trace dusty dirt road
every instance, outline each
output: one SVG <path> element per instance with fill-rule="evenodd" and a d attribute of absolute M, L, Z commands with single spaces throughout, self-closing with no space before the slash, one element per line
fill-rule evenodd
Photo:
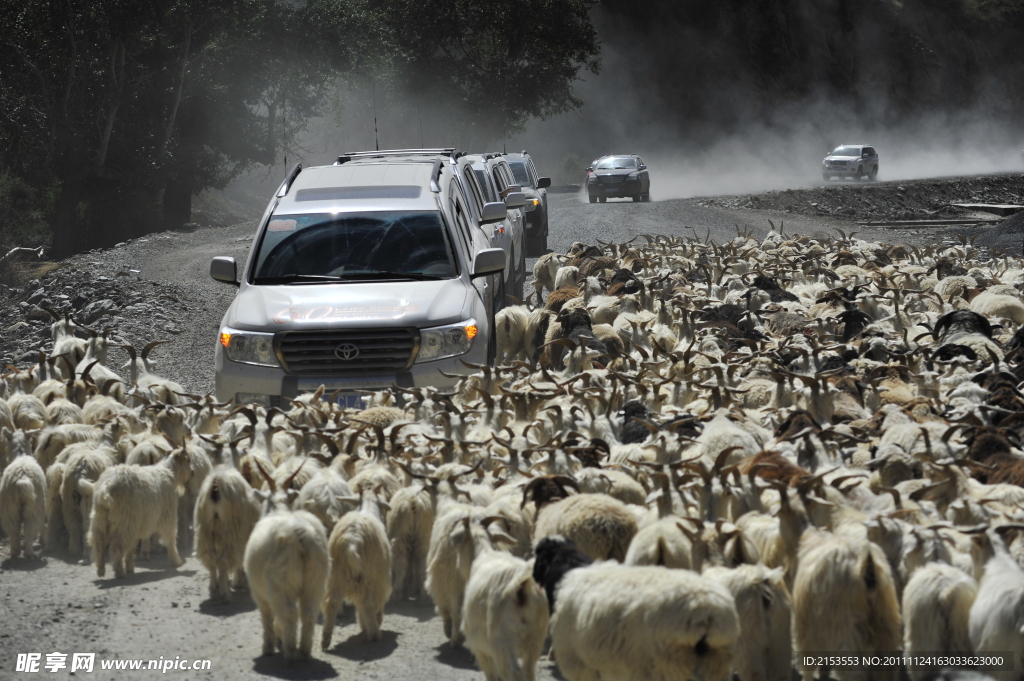
<path fill-rule="evenodd" d="M 362 639 L 350 608 L 334 633 L 334 646 L 328 651 L 314 650 L 314 660 L 305 665 L 285 666 L 279 656 L 260 658 L 261 627 L 258 614 L 246 593 L 237 594 L 235 605 L 217 606 L 207 602 L 207 572 L 190 556 L 180 570 L 170 569 L 165 557 L 138 564 L 135 575 L 123 580 L 97 579 L 93 567 L 79 564 L 77 557 L 48 555 L 45 562 L 26 563 L 10 560 L 6 538 L 0 546 L 0 680 L 34 677 L 15 673 L 18 653 L 41 653 L 40 674 L 48 678 L 67 678 L 73 653 L 96 653 L 95 679 L 140 679 L 156 672 L 101 670 L 102 661 L 143 660 L 175 659 L 212 661 L 210 671 L 167 671 L 168 675 L 184 679 L 249 679 L 260 676 L 288 679 L 384 679 L 399 681 L 483 679 L 468 651 L 450 649 L 431 605 L 392 604 L 385 614 L 383 641 L 370 644 Z M 130 271 L 139 285 L 172 290 L 179 303 L 167 316 L 178 331 L 161 351 L 160 370 L 197 393 L 213 389 L 213 349 L 220 318 L 236 289 L 212 281 L 207 274 L 211 255 L 230 255 L 244 259 L 255 225 L 242 224 L 229 227 L 168 234 L 131 242 L 118 249 L 81 255 L 74 262 L 99 277 Z M 837 218 L 699 206 L 695 199 L 636 204 L 616 202 L 590 205 L 569 194 L 551 194 L 551 249 L 562 251 L 575 241 L 623 241 L 644 233 L 692 236 L 694 232 L 721 241 L 735 237 L 737 226 L 764 236 L 770 219 L 785 220 L 787 233 L 813 234 L 836 227 L 849 230 L 849 223 Z M 68 668 L 52 673 L 45 669 L 47 653 L 67 653 Z M 557 678 L 550 663 L 542 663 L 538 679 Z M 896 242 L 902 236 L 891 232 L 868 236 Z M 934 243 L 935 235 L 915 235 L 911 240 Z M 128 316 L 126 325 L 139 321 Z"/>

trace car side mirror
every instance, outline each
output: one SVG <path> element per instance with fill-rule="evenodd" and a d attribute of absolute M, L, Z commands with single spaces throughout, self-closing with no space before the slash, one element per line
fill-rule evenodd
<path fill-rule="evenodd" d="M 504 220 L 507 216 L 507 205 L 503 202 L 488 202 L 483 205 L 481 213 L 481 223 L 488 224 Z"/>
<path fill-rule="evenodd" d="M 504 250 L 500 248 L 492 248 L 479 251 L 474 258 L 473 267 L 471 278 L 476 278 L 505 271 L 506 264 L 506 255 Z"/>
<path fill-rule="evenodd" d="M 507 194 L 504 200 L 506 206 L 511 209 L 518 208 L 525 206 L 527 199 L 525 193 L 518 191 L 514 191 Z"/>
<path fill-rule="evenodd" d="M 231 284 L 237 287 L 240 285 L 237 279 L 237 265 L 234 257 L 218 256 L 211 259 L 210 270 L 210 275 L 214 280 L 225 283 Z"/>
<path fill-rule="evenodd" d="M 639 166 L 639 170 L 646 170 L 647 168 L 648 167 L 644 164 L 640 164 Z"/>
<path fill-rule="evenodd" d="M 551 186 L 551 177 L 539 177 L 537 184 L 537 189 L 543 189 L 547 188 Z"/>
<path fill-rule="evenodd" d="M 586 168 L 586 169 L 587 172 L 591 172 L 595 169 L 591 166 L 590 166 Z"/>

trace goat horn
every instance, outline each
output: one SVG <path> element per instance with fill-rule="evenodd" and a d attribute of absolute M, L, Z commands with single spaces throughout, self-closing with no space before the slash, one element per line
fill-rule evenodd
<path fill-rule="evenodd" d="M 145 361 L 152 350 L 158 346 L 163 344 L 171 342 L 167 340 L 162 340 L 160 341 L 155 341 L 151 342 L 145 346 L 141 352 L 141 358 Z"/>
<path fill-rule="evenodd" d="M 260 463 L 258 459 L 254 458 L 253 457 L 253 461 L 261 474 L 264 478 L 270 488 L 271 492 L 277 492 L 277 486 L 275 482 L 271 476 L 269 476 Z"/>

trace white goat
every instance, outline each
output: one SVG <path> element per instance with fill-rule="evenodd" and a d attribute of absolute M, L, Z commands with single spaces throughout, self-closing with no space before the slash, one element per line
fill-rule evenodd
<path fill-rule="evenodd" d="M 481 510 L 462 504 L 453 504 L 447 507 L 433 525 L 428 556 L 426 590 L 431 597 L 443 622 L 445 636 L 453 647 L 461 646 L 464 639 L 462 628 L 462 616 L 465 591 L 474 559 L 477 555 L 493 548 L 496 542 L 512 547 L 516 541 L 492 522 L 498 518 L 485 518 Z"/>
<path fill-rule="evenodd" d="M 200 489 L 194 512 L 195 554 L 210 573 L 209 592 L 212 601 L 226 601 L 230 599 L 230 579 L 233 575 L 236 588 L 245 584 L 245 575 L 242 564 L 248 539 L 260 516 L 260 507 L 252 489 L 239 472 L 229 465 L 220 465 L 206 479 Z"/>
<path fill-rule="evenodd" d="M 263 655 L 274 654 L 276 640 L 280 642 L 280 649 L 287 661 L 310 657 L 315 623 L 323 598 L 329 567 L 327 536 L 321 523 L 314 515 L 305 511 L 291 511 L 288 501 L 297 495 L 296 491 L 278 492 L 272 488 L 270 492 L 255 489 L 255 494 L 263 500 L 262 516 L 254 528 L 246 546 L 243 565 L 249 581 L 251 594 L 260 611 L 263 629 Z M 301 620 L 301 638 L 296 637 Z"/>
<path fill-rule="evenodd" d="M 798 651 L 847 651 L 864 654 L 900 650 L 900 611 L 890 567 L 881 548 L 863 539 L 834 535 L 809 529 L 802 538 L 793 594 L 794 624 L 794 645 Z M 899 669 L 895 667 L 879 671 L 874 678 L 897 680 Z M 812 680 L 814 668 L 802 665 L 804 681 Z"/>
<path fill-rule="evenodd" d="M 537 662 L 542 653 L 548 627 L 548 606 L 544 592 L 533 579 L 531 565 L 523 560 L 501 551 L 488 551 L 475 558 L 466 587 L 462 619 L 465 632 L 465 646 L 470 649 L 488 681 L 534 681 Z"/>
<path fill-rule="evenodd" d="M 10 557 L 18 557 L 23 550 L 27 558 L 31 559 L 37 557 L 34 546 L 36 539 L 40 538 L 44 527 L 46 515 L 46 478 L 43 470 L 32 455 L 31 450 L 23 441 L 18 447 L 15 458 L 4 470 L 0 480 L 0 526 L 10 539 Z M 24 436 L 19 431 L 22 441 Z"/>
<path fill-rule="evenodd" d="M 733 668 L 740 681 L 771 681 L 775 679 L 787 679 L 791 673 L 793 652 L 791 634 L 791 603 L 789 593 L 784 582 L 784 572 L 782 568 L 769 569 L 762 564 L 754 565 L 740 565 L 733 569 L 718 567 L 707 569 L 702 576 L 725 586 L 734 597 L 740 621 L 740 632 L 733 660 Z"/>
<path fill-rule="evenodd" d="M 969 633 L 974 652 L 980 653 L 1000 651 L 1013 651 L 1013 671 L 993 672 L 993 676 L 1000 681 L 1019 681 L 1024 678 L 1024 571 L 1008 554 L 998 539 L 993 542 L 996 553 L 986 564 L 976 599 L 970 610 Z"/>
<path fill-rule="evenodd" d="M 180 566 L 183 562 L 176 547 L 179 495 L 191 476 L 188 457 L 184 450 L 176 450 L 173 454 L 156 465 L 143 467 L 120 464 L 106 469 L 95 484 L 84 482 L 85 487 L 92 487 L 93 498 L 89 540 L 98 577 L 104 577 L 108 554 L 117 578 L 134 572 L 135 549 L 139 542 L 157 533 L 174 566 Z"/>
<path fill-rule="evenodd" d="M 335 525 L 328 541 L 331 564 L 323 607 L 322 648 L 329 649 L 336 616 L 346 599 L 355 605 L 358 624 L 369 641 L 379 640 L 385 605 L 391 593 L 391 548 L 386 531 L 381 507 L 388 505 L 372 493 L 364 493 L 358 509 L 344 515 Z"/>
<path fill-rule="evenodd" d="M 942 651 L 948 653 L 972 653 L 973 649 L 968 630 L 971 607 L 977 597 L 978 585 L 974 579 L 956 568 L 946 564 L 934 562 L 917 569 L 904 588 L 902 606 L 905 629 L 904 634 L 904 649 L 907 654 L 919 655 L 932 651 Z M 917 681 L 925 676 L 927 669 L 918 666 L 908 669 L 911 678 Z"/>
<path fill-rule="evenodd" d="M 706 681 L 727 681 L 731 674 L 733 650 L 740 633 L 740 623 L 733 597 L 723 586 L 687 570 L 677 570 L 660 567 L 630 567 L 608 562 L 570 570 L 562 579 L 557 590 L 557 601 L 551 621 L 552 648 L 562 674 L 570 681 L 611 681 L 699 679 Z"/>

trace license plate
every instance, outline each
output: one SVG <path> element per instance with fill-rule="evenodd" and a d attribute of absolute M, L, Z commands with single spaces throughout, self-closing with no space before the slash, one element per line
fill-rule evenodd
<path fill-rule="evenodd" d="M 367 376 L 353 379 L 337 379 L 300 381 L 299 392 L 313 392 L 321 385 L 325 386 L 323 399 L 328 400 L 333 393 L 337 393 L 334 399 L 334 403 L 343 408 L 363 409 L 367 405 L 363 400 L 364 395 L 357 391 L 371 391 L 388 389 L 395 381 L 395 376 Z"/>
<path fill-rule="evenodd" d="M 340 408 L 361 410 L 365 408 L 366 404 L 363 399 L 363 395 L 359 393 L 339 393 L 335 396 L 334 403 Z M 327 400 L 331 395 L 325 394 L 324 399 Z"/>

